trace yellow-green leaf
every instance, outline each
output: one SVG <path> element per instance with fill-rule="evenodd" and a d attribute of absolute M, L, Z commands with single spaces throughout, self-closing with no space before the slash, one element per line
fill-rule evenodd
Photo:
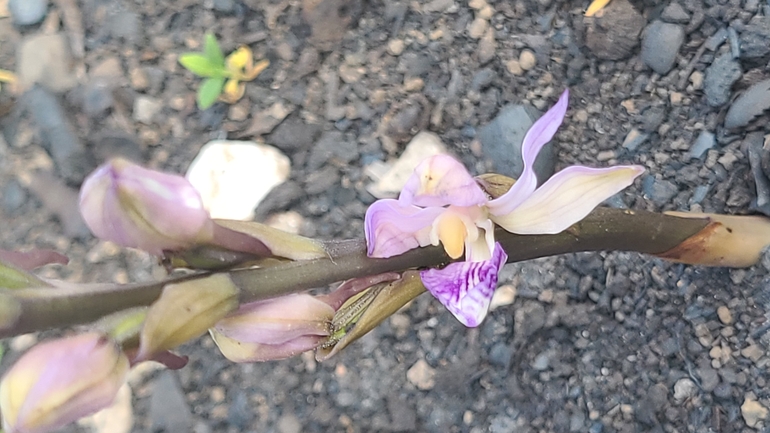
<path fill-rule="evenodd" d="M 181 65 L 196 75 L 203 77 L 224 77 L 228 72 L 220 65 L 211 62 L 207 55 L 200 53 L 185 53 L 180 55 L 178 60 Z"/>
<path fill-rule="evenodd" d="M 219 45 L 215 35 L 212 33 L 208 33 L 205 35 L 204 46 L 204 55 L 209 59 L 210 64 L 218 66 L 224 69 L 224 56 Z"/>
<path fill-rule="evenodd" d="M 224 85 L 225 80 L 222 76 L 217 78 L 209 78 L 203 81 L 198 91 L 197 99 L 198 107 L 203 110 L 208 108 L 215 103 L 221 93 Z"/>

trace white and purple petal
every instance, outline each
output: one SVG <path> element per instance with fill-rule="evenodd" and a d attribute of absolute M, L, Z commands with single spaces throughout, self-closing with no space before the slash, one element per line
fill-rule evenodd
<path fill-rule="evenodd" d="M 435 297 L 464 325 L 470 327 L 476 327 L 482 322 L 486 315 L 498 280 L 498 274 L 507 260 L 507 256 L 500 244 L 496 242 L 492 256 L 489 260 L 477 262 L 460 262 L 452 263 L 441 269 L 431 269 L 420 272 L 421 279 L 426 288 Z"/>
<path fill-rule="evenodd" d="M 397 199 L 383 199 L 375 202 L 368 208 L 365 217 L 365 233 L 369 257 L 386 258 L 402 254 L 409 250 L 431 244 L 430 235 L 432 224 L 439 215 L 445 211 L 441 207 L 431 207 L 423 209 L 414 206 L 402 206 Z"/>
<path fill-rule="evenodd" d="M 463 164 L 451 156 L 441 154 L 430 157 L 419 164 L 404 186 L 398 200 L 403 205 L 414 205 L 422 207 L 440 207 L 449 205 L 460 206 L 472 206 L 487 203 L 487 197 L 475 180 L 466 169 Z"/>
<path fill-rule="evenodd" d="M 634 179 L 644 172 L 644 168 L 640 166 L 619 166 L 599 169 L 580 166 L 571 166 L 557 173 L 533 193 L 510 214 L 499 216 L 491 216 L 492 220 L 509 232 L 520 234 L 553 234 L 558 233 L 584 218 L 598 205 L 613 195 L 630 185 Z"/>
<path fill-rule="evenodd" d="M 536 157 L 545 144 L 551 140 L 561 124 L 566 113 L 569 97 L 569 92 L 567 88 L 562 94 L 556 104 L 537 120 L 528 131 L 523 141 L 522 148 L 522 155 L 524 168 L 520 177 L 506 193 L 488 203 L 488 208 L 493 215 L 504 215 L 512 213 L 525 199 L 535 191 L 538 181 L 533 168 Z"/>

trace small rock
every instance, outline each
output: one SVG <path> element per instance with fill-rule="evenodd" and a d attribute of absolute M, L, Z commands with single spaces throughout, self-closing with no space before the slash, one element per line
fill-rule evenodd
<path fill-rule="evenodd" d="M 770 108 L 770 80 L 766 80 L 755 84 L 750 87 L 732 103 L 726 115 L 724 124 L 726 128 L 731 129 L 737 128 L 745 126 L 755 118 Z"/>
<path fill-rule="evenodd" d="M 100 78 L 110 82 L 114 82 L 122 78 L 124 74 L 122 65 L 119 58 L 115 56 L 111 56 L 104 59 L 92 68 L 89 72 L 90 78 Z"/>
<path fill-rule="evenodd" d="M 741 355 L 755 363 L 761 359 L 765 352 L 758 344 L 752 344 L 741 350 Z"/>
<path fill-rule="evenodd" d="M 740 38 L 740 56 L 744 59 L 759 59 L 770 53 L 770 16 L 755 16 L 748 23 L 741 33 Z"/>
<path fill-rule="evenodd" d="M 204 205 L 210 213 L 212 218 L 243 220 L 251 219 L 257 205 L 273 188 L 288 179 L 290 168 L 289 158 L 278 150 L 270 146 L 253 142 L 241 141 L 214 140 L 204 145 L 188 169 L 186 177 L 201 195 Z"/>
<path fill-rule="evenodd" d="M 251 137 L 269 133 L 289 115 L 293 111 L 293 107 L 285 105 L 283 102 L 279 101 L 272 105 L 267 109 L 260 111 L 253 115 L 253 119 L 250 126 L 245 132 L 240 135 L 243 137 Z"/>
<path fill-rule="evenodd" d="M 706 131 L 701 131 L 701 132 L 695 142 L 691 147 L 688 153 L 689 159 L 699 159 L 709 150 L 713 148 L 716 144 L 716 139 L 713 133 Z"/>
<path fill-rule="evenodd" d="M 22 26 L 34 25 L 42 21 L 46 16 L 48 8 L 48 0 L 9 0 L 7 6 L 15 25 Z"/>
<path fill-rule="evenodd" d="M 162 430 L 168 432 L 178 432 L 189 431 L 193 423 L 193 418 L 184 394 L 173 372 L 163 370 L 153 382 L 151 394 L 149 416 L 152 426 L 152 431 Z"/>
<path fill-rule="evenodd" d="M 357 22 L 362 10 L 362 0 L 302 0 L 302 17 L 309 26 L 311 31 L 310 42 L 317 47 L 326 50 L 332 49 L 345 35 L 349 27 Z"/>
<path fill-rule="evenodd" d="M 643 191 L 646 196 L 657 205 L 662 206 L 670 201 L 679 191 L 677 186 L 672 182 L 665 180 L 658 180 L 653 176 L 648 176 L 643 180 L 642 185 Z"/>
<path fill-rule="evenodd" d="M 674 399 L 679 402 L 680 402 L 695 396 L 697 392 L 697 386 L 691 379 L 687 378 L 682 378 L 677 381 L 674 386 Z"/>
<path fill-rule="evenodd" d="M 435 385 L 435 379 L 436 371 L 424 360 L 420 358 L 407 372 L 407 380 L 421 390 L 431 390 Z"/>
<path fill-rule="evenodd" d="M 644 63 L 656 72 L 662 75 L 668 73 L 674 65 L 679 49 L 684 41 L 685 33 L 684 29 L 681 25 L 668 23 L 657 20 L 648 25 L 642 41 L 641 59 Z"/>
<path fill-rule="evenodd" d="M 639 35 L 644 27 L 646 20 L 628 0 L 616 0 L 609 3 L 603 10 L 603 14 L 599 17 L 583 17 L 587 25 L 585 41 L 586 45 L 597 58 L 609 60 L 620 60 L 630 56 L 639 42 Z"/>
<path fill-rule="evenodd" d="M 478 58 L 479 62 L 483 65 L 487 63 L 493 59 L 496 54 L 497 46 L 495 38 L 494 29 L 490 27 L 486 32 L 479 42 L 478 51 Z"/>
<path fill-rule="evenodd" d="M 671 23 L 688 24 L 690 21 L 691 17 L 679 3 L 673 2 L 664 8 L 660 18 L 664 21 Z"/>
<path fill-rule="evenodd" d="M 742 76 L 742 71 L 739 63 L 734 59 L 730 53 L 723 53 L 715 59 L 712 63 L 706 70 L 704 85 L 704 89 L 707 103 L 713 107 L 718 107 L 728 102 L 730 98 L 732 85 Z"/>
<path fill-rule="evenodd" d="M 516 76 L 520 76 L 524 74 L 524 70 L 517 59 L 512 59 L 506 62 L 506 70 L 510 73 Z"/>
<path fill-rule="evenodd" d="M 521 175 L 523 168 L 523 162 L 521 154 L 521 148 L 525 135 L 539 115 L 532 107 L 525 105 L 506 105 L 492 121 L 480 129 L 477 137 L 481 143 L 483 153 L 492 163 L 494 172 L 516 178 Z M 543 182 L 553 174 L 555 169 L 555 161 L 553 143 L 547 143 L 536 158 L 534 167 L 539 183 Z"/>
<path fill-rule="evenodd" d="M 506 371 L 510 365 L 514 351 L 512 347 L 507 345 L 503 343 L 497 343 L 492 346 L 489 355 L 489 360 L 491 364 L 501 367 Z"/>
<path fill-rule="evenodd" d="M 704 82 L 704 75 L 702 72 L 698 71 L 692 71 L 694 72 L 690 75 L 689 80 L 692 84 L 693 89 L 695 90 L 699 90 L 703 88 Z"/>
<path fill-rule="evenodd" d="M 158 114 L 160 113 L 163 107 L 162 102 L 158 99 L 147 96 L 141 95 L 135 99 L 133 109 L 133 118 L 137 121 L 149 125 L 156 123 Z"/>
<path fill-rule="evenodd" d="M 140 67 L 134 67 L 129 72 L 129 78 L 131 85 L 133 89 L 138 91 L 142 91 L 146 90 L 149 86 L 149 79 L 144 69 Z"/>
<path fill-rule="evenodd" d="M 720 381 L 719 375 L 715 369 L 710 367 L 696 368 L 696 374 L 700 377 L 702 389 L 707 392 L 712 392 L 716 388 Z"/>
<path fill-rule="evenodd" d="M 137 13 L 125 9 L 118 10 L 108 15 L 104 25 L 104 30 L 113 38 L 122 40 L 133 44 L 138 43 L 142 36 L 142 22 L 140 17 Z"/>
<path fill-rule="evenodd" d="M 493 295 L 492 299 L 490 303 L 489 310 L 492 311 L 500 307 L 509 305 L 513 304 L 516 297 L 517 292 L 515 287 L 511 285 L 503 285 L 496 290 Z"/>
<path fill-rule="evenodd" d="M 550 356 L 548 352 L 543 352 L 536 356 L 532 363 L 532 368 L 537 371 L 543 371 L 548 369 L 550 364 Z"/>
<path fill-rule="evenodd" d="M 212 5 L 214 9 L 218 12 L 229 14 L 233 13 L 235 10 L 236 4 L 234 0 L 214 0 Z"/>
<path fill-rule="evenodd" d="M 302 429 L 302 424 L 298 418 L 294 415 L 290 413 L 281 416 L 278 421 L 277 426 L 279 433 L 301 433 Z"/>
<path fill-rule="evenodd" d="M 71 185 L 80 185 L 87 174 L 93 169 L 95 165 L 85 147 L 75 132 L 75 128 L 71 124 L 57 98 L 45 89 L 39 86 L 36 86 L 24 93 L 21 99 L 32 116 L 39 131 L 43 147 L 52 157 L 58 173 L 63 178 Z"/>
<path fill-rule="evenodd" d="M 342 132 L 338 131 L 327 131 L 322 134 L 312 148 L 306 164 L 309 171 L 315 171 L 330 160 L 333 159 L 338 163 L 347 164 L 358 158 L 358 147 L 356 142 L 351 140 L 347 140 Z"/>
<path fill-rule="evenodd" d="M 723 324 L 728 325 L 732 324 L 733 320 L 733 317 L 731 312 L 729 308 L 725 306 L 721 306 L 717 308 L 717 314 L 719 319 Z"/>
<path fill-rule="evenodd" d="M 0 194 L 0 205 L 6 214 L 13 215 L 23 206 L 27 199 L 27 194 L 23 187 L 14 178 L 9 181 L 4 183 L 2 187 L 2 191 Z"/>
<path fill-rule="evenodd" d="M 629 132 L 625 138 L 622 145 L 627 150 L 634 151 L 643 143 L 649 138 L 649 134 L 643 133 L 637 129 L 633 127 Z"/>
<path fill-rule="evenodd" d="M 37 83 L 56 93 L 64 92 L 73 88 L 78 82 L 72 67 L 73 63 L 66 36 L 60 33 L 54 34 L 39 34 L 26 37 L 21 43 L 17 57 L 17 73 L 21 87 L 26 89 Z"/>
<path fill-rule="evenodd" d="M 397 196 L 418 164 L 428 157 L 447 152 L 445 146 L 437 135 L 431 132 L 423 131 L 418 134 L 411 140 L 398 160 L 381 176 L 374 180 L 377 182 L 366 188 L 374 197 L 381 198 L 392 198 Z"/>
<path fill-rule="evenodd" d="M 387 48 L 388 53 L 394 56 L 399 56 L 404 51 L 405 47 L 405 42 L 399 39 L 395 39 L 389 41 Z"/>
<path fill-rule="evenodd" d="M 768 409 L 755 400 L 746 398 L 741 407 L 741 413 L 747 425 L 752 428 L 757 427 L 760 421 L 765 420 L 768 416 Z"/>
<path fill-rule="evenodd" d="M 82 102 L 83 111 L 91 118 L 95 118 L 100 116 L 113 106 L 114 100 L 112 92 L 112 87 L 106 82 L 102 80 L 92 80 L 83 87 Z"/>
<path fill-rule="evenodd" d="M 290 151 L 307 148 L 316 140 L 322 129 L 320 125 L 311 123 L 306 123 L 300 116 L 293 115 L 278 125 L 269 137 L 268 142 L 285 151 Z"/>
<path fill-rule="evenodd" d="M 468 33 L 471 38 L 475 39 L 479 39 L 486 33 L 488 26 L 488 21 L 482 18 L 476 17 L 471 23 L 468 29 Z"/>
<path fill-rule="evenodd" d="M 523 70 L 528 71 L 534 68 L 536 64 L 536 58 L 534 53 L 530 50 L 525 49 L 521 53 L 519 57 L 519 65 Z"/>

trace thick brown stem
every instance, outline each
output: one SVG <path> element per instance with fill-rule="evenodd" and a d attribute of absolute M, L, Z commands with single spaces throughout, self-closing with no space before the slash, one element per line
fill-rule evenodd
<path fill-rule="evenodd" d="M 686 218 L 647 212 L 600 208 L 564 232 L 554 235 L 516 235 L 498 229 L 496 236 L 506 250 L 510 263 L 552 255 L 583 251 L 613 250 L 634 251 L 650 254 L 660 254 L 670 250 L 706 227 L 710 220 Z M 441 247 L 418 248 L 399 256 L 383 259 L 367 258 L 363 239 L 326 243 L 327 258 L 286 262 L 269 267 L 229 271 L 232 280 L 240 290 L 242 303 L 325 286 L 338 281 L 388 272 L 402 272 L 409 269 L 439 266 L 450 261 Z M 91 322 L 110 313 L 133 307 L 149 305 L 157 299 L 164 285 L 180 279 L 174 279 L 155 283 L 118 286 L 112 285 L 97 289 L 70 289 L 52 288 L 5 290 L 0 292 L 19 300 L 19 317 L 12 326 L 0 330 L 0 338 L 28 332 Z"/>

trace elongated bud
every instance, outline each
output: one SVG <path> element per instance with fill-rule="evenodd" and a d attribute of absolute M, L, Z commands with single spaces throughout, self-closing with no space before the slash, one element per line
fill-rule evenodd
<path fill-rule="evenodd" d="M 759 260 L 763 249 L 770 245 L 770 219 L 760 216 L 740 216 L 709 214 L 699 214 L 680 212 L 666 212 L 667 215 L 675 216 L 680 218 L 701 219 L 709 219 L 709 224 L 703 229 L 670 250 L 656 255 L 662 258 L 682 263 L 711 266 L 746 267 L 756 264 Z"/>
<path fill-rule="evenodd" d="M 245 304 L 236 312 L 219 322 L 210 331 L 212 337 L 225 357 L 234 362 L 253 362 L 282 359 L 293 356 L 304 351 L 315 349 L 330 333 L 330 324 L 335 312 L 331 306 L 309 294 L 294 294 L 277 298 Z"/>
<path fill-rule="evenodd" d="M 213 223 L 204 207 L 199 194 L 184 177 L 146 169 L 123 159 L 113 159 L 100 167 L 85 180 L 80 193 L 80 210 L 87 225 L 97 237 L 114 242 L 122 246 L 139 248 L 158 255 L 164 250 L 174 250 L 184 248 L 211 237 Z"/>
<path fill-rule="evenodd" d="M 161 297 L 150 307 L 140 334 L 140 347 L 135 361 L 151 359 L 155 354 L 171 349 L 203 334 L 216 323 L 238 307 L 238 290 L 226 274 L 215 274 L 207 277 L 168 285 L 164 288 Z"/>
<path fill-rule="evenodd" d="M 0 383 L 0 405 L 5 433 L 40 433 L 53 430 L 109 406 L 126 378 L 129 367 L 129 361 L 116 344 L 101 334 L 92 332 L 71 337 L 45 342 L 34 347 L 22 356 L 6 374 Z"/>

